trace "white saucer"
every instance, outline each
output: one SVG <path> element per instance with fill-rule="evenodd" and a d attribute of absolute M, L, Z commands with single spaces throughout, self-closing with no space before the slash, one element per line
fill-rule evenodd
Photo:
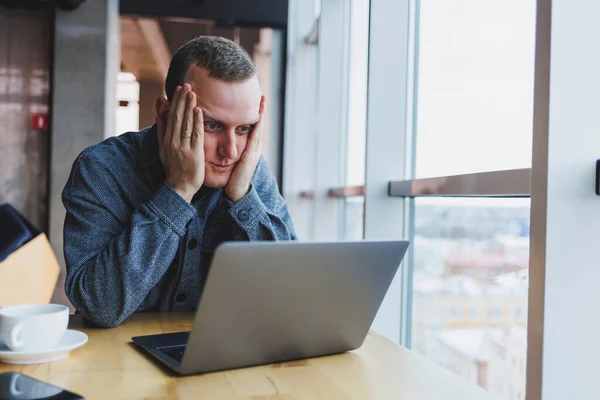
<path fill-rule="evenodd" d="M 0 362 L 12 364 L 37 364 L 60 360 L 67 357 L 70 351 L 82 346 L 89 340 L 85 333 L 73 330 L 67 330 L 56 347 L 49 350 L 35 352 L 15 351 L 10 350 L 3 342 L 0 342 Z"/>

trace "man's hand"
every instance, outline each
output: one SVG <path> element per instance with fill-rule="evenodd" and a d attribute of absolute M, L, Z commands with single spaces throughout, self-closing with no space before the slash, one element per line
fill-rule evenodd
<path fill-rule="evenodd" d="M 168 112 L 166 112 L 157 119 L 159 154 L 161 162 L 165 171 L 167 183 L 190 204 L 193 196 L 201 187 L 204 181 L 205 170 L 203 114 L 200 108 L 196 106 L 196 94 L 191 90 L 191 86 L 186 83 L 182 87 L 178 86 L 175 91 Z"/>
<path fill-rule="evenodd" d="M 240 159 L 235 167 L 227 184 L 224 189 L 224 193 L 227 198 L 235 203 L 242 199 L 248 192 L 250 188 L 252 178 L 261 155 L 261 137 L 265 104 L 265 96 L 261 96 L 259 112 L 260 117 L 258 122 L 254 125 L 245 149 Z"/>

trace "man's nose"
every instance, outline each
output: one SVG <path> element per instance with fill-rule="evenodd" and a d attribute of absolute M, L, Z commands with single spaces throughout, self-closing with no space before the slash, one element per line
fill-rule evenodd
<path fill-rule="evenodd" d="M 221 140 L 219 146 L 219 154 L 224 157 L 230 159 L 236 159 L 237 157 L 236 137 L 235 132 L 228 132 L 221 136 Z"/>

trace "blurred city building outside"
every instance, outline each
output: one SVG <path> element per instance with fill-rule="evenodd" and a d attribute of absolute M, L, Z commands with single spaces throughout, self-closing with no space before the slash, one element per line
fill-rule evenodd
<path fill-rule="evenodd" d="M 512 326 L 501 328 L 478 328 L 456 329 L 442 331 L 436 336 L 431 357 L 440 365 L 474 383 L 508 399 L 519 400 L 525 400 L 525 380 L 527 349 L 527 341 L 526 328 L 519 326 Z"/>
<path fill-rule="evenodd" d="M 525 387 L 526 335 L 528 300 L 529 209 L 526 204 L 521 206 L 510 204 L 491 206 L 473 199 L 469 205 L 459 204 L 448 205 L 419 204 L 415 219 L 415 266 L 413 308 L 412 348 L 450 370 L 491 391 L 510 399 L 524 399 Z M 513 367 L 513 357 L 517 366 Z"/>

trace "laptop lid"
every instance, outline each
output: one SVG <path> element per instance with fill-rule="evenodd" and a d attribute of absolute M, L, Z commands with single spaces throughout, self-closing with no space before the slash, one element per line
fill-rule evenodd
<path fill-rule="evenodd" d="M 179 371 L 183 374 L 206 372 L 333 354 L 355 349 L 361 346 L 408 247 L 407 241 L 363 241 L 357 242 L 315 243 L 291 242 L 230 242 L 222 244 L 215 253 Z"/>

